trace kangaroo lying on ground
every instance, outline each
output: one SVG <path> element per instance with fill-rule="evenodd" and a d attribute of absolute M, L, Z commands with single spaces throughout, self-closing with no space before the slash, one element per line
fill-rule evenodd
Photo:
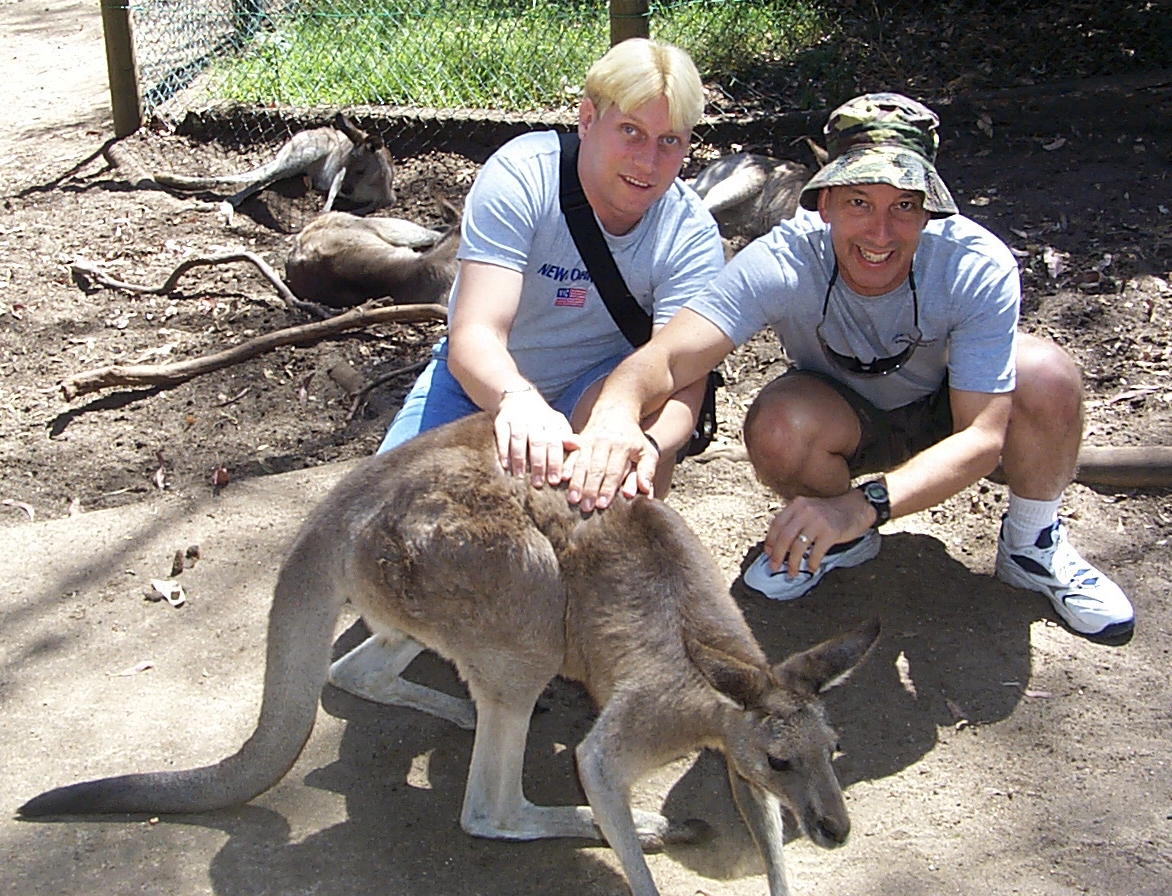
<path fill-rule="evenodd" d="M 372 456 L 343 479 L 308 518 L 278 576 L 269 623 L 264 689 L 257 729 L 236 754 L 205 768 L 100 779 L 48 791 L 20 807 L 24 817 L 92 813 L 195 813 L 243 803 L 278 783 L 295 762 L 313 727 L 340 608 L 348 596 L 375 633 L 395 641 L 409 635 L 453 661 L 476 703 L 476 731 L 460 822 L 475 836 L 520 840 L 553 837 L 605 838 L 618 855 L 633 895 L 658 894 L 641 850 L 643 842 L 663 842 L 674 834 L 665 817 L 630 810 L 629 790 L 644 773 L 702 746 L 724 751 L 735 801 L 764 857 L 771 896 L 786 894 L 779 801 L 791 810 L 814 843 L 832 848 L 846 841 L 851 823 L 831 761 L 836 742 L 818 695 L 842 680 L 863 659 L 879 633 L 877 620 L 772 666 L 766 660 L 709 554 L 679 514 L 660 501 L 638 497 L 584 517 L 557 488 L 532 488 L 525 477 L 509 477 L 499 468 L 490 418 L 482 413 L 421 435 L 387 454 Z M 558 673 L 583 683 L 601 711 L 575 755 L 589 806 L 536 806 L 524 799 L 522 767 L 530 715 L 547 682 Z"/>
<path fill-rule="evenodd" d="M 459 243 L 458 220 L 443 234 L 398 218 L 362 218 L 342 212 L 328 212 L 313 220 L 296 235 L 285 266 L 285 279 L 293 293 L 300 298 L 338 308 L 357 305 L 369 299 L 392 296 L 397 304 L 420 303 L 447 304 L 448 294 L 457 269 L 456 253 Z"/>
<path fill-rule="evenodd" d="M 792 217 L 797 210 L 800 191 L 815 173 L 800 163 L 749 153 L 738 153 L 719 158 L 702 170 L 690 184 L 716 219 L 722 235 L 726 240 L 738 237 L 750 240 L 766 233 L 781 220 Z"/>
<path fill-rule="evenodd" d="M 303 175 L 308 177 L 313 188 L 327 195 L 323 211 L 329 211 L 339 196 L 350 202 L 358 213 L 367 213 L 394 203 L 392 159 L 381 138 L 361 131 L 344 114 L 338 113 L 331 126 L 297 132 L 284 144 L 271 162 L 242 173 L 196 177 L 170 173 L 156 173 L 152 178 L 161 185 L 184 190 L 209 190 L 221 185 L 242 183 L 244 187 L 221 203 L 221 212 L 230 224 L 233 213 L 246 198 L 280 180 Z"/>

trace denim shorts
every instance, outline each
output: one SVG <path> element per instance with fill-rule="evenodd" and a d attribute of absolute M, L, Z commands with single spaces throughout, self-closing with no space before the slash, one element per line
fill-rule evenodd
<path fill-rule="evenodd" d="M 847 459 L 851 476 L 888 471 L 952 434 L 953 428 L 947 376 L 936 392 L 903 406 L 886 411 L 877 408 L 865 398 L 832 376 L 815 371 L 791 369 L 782 376 L 801 375 L 815 378 L 830 386 L 847 402 L 858 418 L 861 430 L 860 441 L 853 455 Z"/>
<path fill-rule="evenodd" d="M 377 453 L 388 451 L 420 433 L 475 413 L 481 410 L 470 398 L 450 371 L 446 361 L 446 340 L 442 340 L 433 350 L 433 357 L 412 387 L 386 433 Z M 583 373 L 564 390 L 550 405 L 569 419 L 582 395 L 591 385 L 608 375 L 627 355 L 623 354 L 605 359 Z"/>

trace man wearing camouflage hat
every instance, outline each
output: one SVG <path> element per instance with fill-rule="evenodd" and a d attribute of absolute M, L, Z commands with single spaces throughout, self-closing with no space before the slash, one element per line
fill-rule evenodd
<path fill-rule="evenodd" d="M 773 600 L 791 600 L 810 591 L 829 570 L 865 563 L 880 552 L 879 527 L 889 519 L 932 507 L 1000 467 L 1011 492 L 998 543 L 996 574 L 1009 584 L 1045 593 L 1065 624 L 1080 635 L 1112 641 L 1128 638 L 1135 624 L 1132 607 L 1120 588 L 1071 547 L 1058 512 L 1062 492 L 1072 478 L 1082 433 L 1082 383 L 1076 364 L 1057 344 L 1017 331 L 1021 286 L 1016 261 L 1006 246 L 988 230 L 961 215 L 935 168 L 938 117 L 922 104 L 897 94 L 877 92 L 853 99 L 831 113 L 825 132 L 829 163 L 804 187 L 798 214 L 744 248 L 711 284 L 611 375 L 592 413 L 570 481 L 570 497 L 586 510 L 605 506 L 616 491 L 648 491 L 656 454 L 637 424 L 676 389 L 698 378 L 759 331 L 770 326 L 779 338 L 791 369 L 764 388 L 745 415 L 745 445 L 759 479 L 786 500 L 764 538 L 764 552 L 744 573 L 745 584 Z M 865 474 L 880 474 L 853 488 L 852 479 Z"/>

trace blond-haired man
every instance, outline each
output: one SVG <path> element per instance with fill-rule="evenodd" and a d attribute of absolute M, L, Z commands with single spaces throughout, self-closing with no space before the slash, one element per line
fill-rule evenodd
<path fill-rule="evenodd" d="M 562 151 L 557 133 L 545 130 L 513 138 L 487 161 L 470 192 L 464 211 L 459 272 L 451 294 L 448 332 L 387 433 L 381 452 L 418 433 L 483 408 L 494 415 L 501 463 L 517 475 L 527 471 L 535 483 L 561 481 L 565 451 L 575 429 L 583 423 L 604 376 L 633 349 L 609 313 L 572 238 L 559 204 L 559 166 Z M 579 146 L 577 168 L 581 186 L 629 291 L 659 327 L 722 268 L 723 258 L 717 227 L 696 196 L 677 179 L 704 104 L 700 77 L 688 54 L 676 47 L 640 38 L 617 44 L 588 70 L 578 117 Z M 702 383 L 682 389 L 642 423 L 663 452 L 655 477 L 662 490 L 668 486 L 676 452 L 689 439 L 702 395 Z"/>

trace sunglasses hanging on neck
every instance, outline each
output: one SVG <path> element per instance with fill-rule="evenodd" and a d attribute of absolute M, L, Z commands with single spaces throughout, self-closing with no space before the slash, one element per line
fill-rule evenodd
<path fill-rule="evenodd" d="M 824 337 L 823 332 L 831 294 L 839 273 L 839 267 L 836 259 L 824 299 L 821 318 L 816 328 L 816 335 L 822 350 L 829 361 L 837 367 L 850 373 L 863 376 L 885 376 L 898 370 L 911 358 L 923 335 L 918 325 L 918 298 L 913 270 L 909 270 L 908 280 L 913 302 L 913 322 L 914 336 L 902 351 L 892 356 L 878 357 L 868 362 L 862 360 L 855 356 L 840 353 L 831 348 Z"/>

